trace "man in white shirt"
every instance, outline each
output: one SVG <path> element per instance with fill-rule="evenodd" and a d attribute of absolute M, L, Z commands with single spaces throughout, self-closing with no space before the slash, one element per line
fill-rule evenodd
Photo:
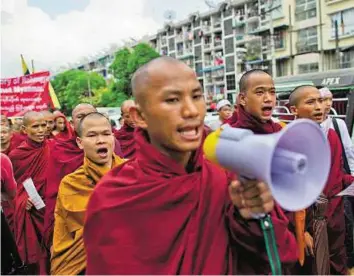
<path fill-rule="evenodd" d="M 220 100 L 217 105 L 216 108 L 218 112 L 219 116 L 218 120 L 210 124 L 210 128 L 213 130 L 215 130 L 219 128 L 222 125 L 226 123 L 227 123 L 227 121 L 232 115 L 232 107 L 231 103 L 227 100 L 223 99 L 225 100 Z"/>
<path fill-rule="evenodd" d="M 341 133 L 337 133 L 341 138 L 345 152 L 348 162 L 351 173 L 354 177 L 354 147 L 349 134 L 348 129 L 344 121 L 340 119 L 335 119 L 338 125 L 339 131 Z M 333 100 L 333 95 L 330 90 L 326 87 L 325 87 L 321 89 L 320 90 L 321 94 L 323 98 L 325 106 L 325 116 L 327 117 L 321 125 L 326 135 L 327 135 L 328 131 L 330 128 L 335 130 L 332 118 L 327 116 L 330 112 L 332 106 Z"/>

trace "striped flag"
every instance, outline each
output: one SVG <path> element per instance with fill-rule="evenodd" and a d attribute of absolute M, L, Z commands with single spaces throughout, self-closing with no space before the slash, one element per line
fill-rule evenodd
<path fill-rule="evenodd" d="M 21 53 L 21 58 L 22 70 L 24 75 L 28 75 L 31 74 L 26 63 L 22 54 Z"/>

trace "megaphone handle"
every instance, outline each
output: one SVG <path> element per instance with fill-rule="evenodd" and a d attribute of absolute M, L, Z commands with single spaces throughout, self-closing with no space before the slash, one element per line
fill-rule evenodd
<path fill-rule="evenodd" d="M 253 213 L 252 216 L 254 219 L 260 219 L 266 216 L 266 214 L 262 213 Z M 248 180 L 253 180 L 244 176 L 240 176 L 240 180 L 243 185 L 244 185 L 244 181 L 245 182 Z"/>
<path fill-rule="evenodd" d="M 265 244 L 267 253 L 269 260 L 272 272 L 272 275 L 282 275 L 282 269 L 280 259 L 276 242 L 273 224 L 270 216 L 268 215 L 267 215 L 260 219 L 260 222 L 261 226 L 264 236 Z"/>

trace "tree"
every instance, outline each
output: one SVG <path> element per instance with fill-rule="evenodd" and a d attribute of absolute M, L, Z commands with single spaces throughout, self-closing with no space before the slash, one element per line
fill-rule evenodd
<path fill-rule="evenodd" d="M 91 73 L 83 71 L 77 70 L 71 70 L 60 74 L 56 76 L 53 82 L 53 86 L 57 93 L 59 99 L 62 103 L 62 111 L 66 113 L 66 114 L 70 114 L 73 108 L 78 104 L 84 102 L 92 103 L 93 104 L 97 103 L 98 105 L 101 96 L 96 96 L 95 94 L 101 88 L 106 87 L 106 82 L 104 78 L 100 75 L 96 73 Z"/>
<path fill-rule="evenodd" d="M 110 68 L 113 72 L 113 76 L 115 77 L 115 81 L 113 85 L 111 90 L 117 97 L 123 93 L 128 97 L 132 95 L 130 85 L 132 74 L 141 66 L 145 64 L 151 60 L 159 56 L 159 55 L 152 47 L 145 43 L 139 43 L 131 52 L 126 48 L 119 50 L 116 54 L 115 59 Z M 111 100 L 116 101 L 114 94 Z"/>

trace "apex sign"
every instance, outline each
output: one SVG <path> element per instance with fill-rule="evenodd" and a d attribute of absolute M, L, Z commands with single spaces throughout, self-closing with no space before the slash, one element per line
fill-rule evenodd
<path fill-rule="evenodd" d="M 340 79 L 342 78 L 338 77 L 327 77 L 329 78 L 324 78 L 322 81 L 321 85 L 325 86 L 329 86 L 338 85 L 340 84 Z"/>

